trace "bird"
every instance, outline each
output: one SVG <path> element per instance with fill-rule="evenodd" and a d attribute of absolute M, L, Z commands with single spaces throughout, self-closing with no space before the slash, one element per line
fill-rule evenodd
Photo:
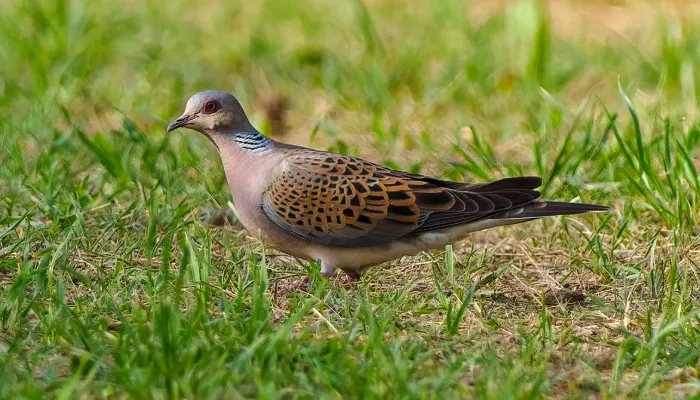
<path fill-rule="evenodd" d="M 463 183 L 392 169 L 364 159 L 282 143 L 262 135 L 250 122 L 239 101 L 231 93 L 211 90 L 194 94 L 188 100 L 183 114 L 168 125 L 167 133 L 185 127 L 204 134 L 218 150 L 236 211 L 243 226 L 252 235 L 262 238 L 265 244 L 282 252 L 301 259 L 320 261 L 320 274 L 325 278 L 333 278 L 341 269 L 348 281 L 357 281 L 368 267 L 425 251 L 440 249 L 464 238 L 470 233 L 498 226 L 516 224 L 551 216 L 608 211 L 609 206 L 542 200 L 537 190 L 543 180 L 535 176 L 510 177 L 483 183 Z"/>

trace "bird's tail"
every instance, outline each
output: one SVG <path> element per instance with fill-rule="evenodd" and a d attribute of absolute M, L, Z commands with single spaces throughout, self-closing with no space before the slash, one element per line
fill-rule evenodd
<path fill-rule="evenodd" d="M 554 201 L 536 201 L 523 206 L 514 208 L 507 211 L 498 217 L 498 219 L 511 219 L 516 220 L 523 219 L 527 220 L 550 216 L 580 214 L 590 212 L 602 212 L 610 210 L 610 207 L 590 204 L 562 202 Z"/>

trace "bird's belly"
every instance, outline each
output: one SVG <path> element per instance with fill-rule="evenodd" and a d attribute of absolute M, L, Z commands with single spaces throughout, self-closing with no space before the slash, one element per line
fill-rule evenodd
<path fill-rule="evenodd" d="M 503 224 L 503 221 L 493 219 L 426 233 L 401 240 L 397 240 L 389 244 L 357 248 L 351 248 L 335 246 L 312 246 L 310 253 L 310 259 L 320 259 L 326 263 L 335 267 L 349 269 L 359 269 L 397 259 L 403 256 L 411 256 L 423 251 L 441 249 L 445 246 L 465 238 L 469 233 Z"/>
<path fill-rule="evenodd" d="M 275 249 L 295 257 L 308 260 L 319 260 L 328 265 L 339 268 L 350 269 L 359 269 L 397 259 L 403 256 L 411 256 L 423 251 L 442 249 L 445 245 L 453 243 L 464 238 L 468 233 L 504 224 L 501 220 L 486 220 L 471 224 L 426 233 L 386 244 L 356 248 L 315 244 L 310 241 L 294 236 L 282 229 L 269 219 L 265 218 L 261 219 L 249 218 L 241 221 L 250 234 L 263 240 L 265 244 Z"/>
<path fill-rule="evenodd" d="M 423 250 L 415 247 L 407 242 L 400 242 L 398 241 L 390 244 L 358 248 L 354 248 L 335 246 L 322 246 L 314 247 L 310 253 L 311 259 L 320 259 L 326 264 L 334 267 L 346 269 L 358 269 L 378 264 L 396 259 L 406 255 L 414 255 Z"/>

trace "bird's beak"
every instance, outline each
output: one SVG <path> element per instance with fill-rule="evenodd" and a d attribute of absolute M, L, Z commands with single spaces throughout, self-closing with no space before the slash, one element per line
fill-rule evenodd
<path fill-rule="evenodd" d="M 196 117 L 196 114 L 183 114 L 183 115 L 179 117 L 175 120 L 170 123 L 167 127 L 167 132 L 170 132 L 181 127 L 185 126 Z"/>

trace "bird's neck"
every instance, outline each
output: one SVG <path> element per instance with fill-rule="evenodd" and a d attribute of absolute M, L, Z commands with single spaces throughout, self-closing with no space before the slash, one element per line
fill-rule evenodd
<path fill-rule="evenodd" d="M 271 172 L 279 167 L 284 158 L 288 156 L 284 151 L 277 151 L 280 144 L 268 138 L 257 132 L 251 131 L 242 133 L 238 132 L 217 136 L 216 142 L 228 183 L 231 190 L 235 207 L 241 216 L 245 214 L 255 215 L 260 207 L 262 194 L 268 185 L 271 176 L 276 176 Z M 254 221 L 242 221 L 245 227 L 254 226 Z"/>
<path fill-rule="evenodd" d="M 234 140 L 239 147 L 244 151 L 255 152 L 263 151 L 268 149 L 272 146 L 274 142 L 266 137 L 256 130 L 249 131 L 251 132 L 236 133 L 234 136 Z"/>

